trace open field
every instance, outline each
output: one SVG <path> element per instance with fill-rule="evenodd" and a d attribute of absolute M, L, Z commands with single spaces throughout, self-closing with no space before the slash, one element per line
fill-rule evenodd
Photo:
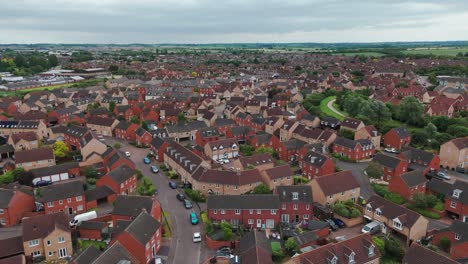
<path fill-rule="evenodd" d="M 320 106 L 319 105 L 321 112 L 323 112 L 325 115 L 330 116 L 336 118 L 341 121 L 345 119 L 343 117 L 348 115 L 347 114 L 343 112 L 340 111 L 340 114 L 341 112 L 344 116 L 343 116 L 340 115 L 332 111 L 327 105 L 328 103 L 337 98 L 334 96 L 330 96 L 321 101 Z M 337 108 L 336 110 L 339 111 Z"/>
<path fill-rule="evenodd" d="M 339 53 L 333 53 L 333 55 L 337 55 L 342 56 L 342 55 L 347 56 L 359 56 L 359 55 L 371 57 L 380 57 L 385 55 L 385 54 L 377 52 L 353 52 L 341 53 L 337 52 Z"/>
<path fill-rule="evenodd" d="M 456 56 L 459 52 L 463 53 L 463 54 L 468 52 L 468 47 L 442 47 L 438 48 L 418 48 L 410 49 L 403 51 L 403 53 L 408 54 L 420 54 L 427 55 L 431 54 L 439 56 Z"/>

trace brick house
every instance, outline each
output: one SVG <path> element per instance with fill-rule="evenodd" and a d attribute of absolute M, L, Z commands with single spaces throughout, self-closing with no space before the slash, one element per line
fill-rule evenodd
<path fill-rule="evenodd" d="M 434 234 L 432 239 L 432 243 L 439 246 L 441 238 L 445 237 L 449 239 L 451 243 L 450 252 L 450 257 L 455 260 L 460 260 L 468 258 L 468 224 L 460 221 L 454 221 L 449 227 L 439 230 Z"/>
<path fill-rule="evenodd" d="M 255 131 L 248 126 L 239 126 L 235 127 L 229 127 L 226 132 L 226 138 L 232 138 L 236 139 L 239 143 L 246 142 L 251 136 L 255 135 Z"/>
<path fill-rule="evenodd" d="M 377 150 L 380 150 L 381 140 L 381 133 L 372 125 L 368 125 L 357 130 L 354 135 L 354 140 L 365 139 L 369 139 Z"/>
<path fill-rule="evenodd" d="M 118 125 L 119 121 L 119 120 L 112 118 L 92 117 L 90 117 L 86 119 L 86 126 L 97 133 L 97 134 L 105 136 L 112 136 L 114 128 Z"/>
<path fill-rule="evenodd" d="M 430 192 L 438 194 L 444 197 L 444 207 L 447 213 L 454 216 L 460 220 L 464 222 L 468 222 L 468 183 L 463 181 L 456 180 L 453 184 L 442 181 L 436 179 L 432 179 L 428 184 L 427 188 Z"/>
<path fill-rule="evenodd" d="M 404 148 L 404 151 L 397 155 L 397 157 L 404 160 L 409 164 L 408 168 L 415 170 L 423 170 L 425 176 L 428 172 L 439 170 L 440 164 L 440 159 L 438 155 L 433 153 L 418 149 L 412 147 Z"/>
<path fill-rule="evenodd" d="M 27 256 L 32 256 L 33 258 L 43 256 L 46 261 L 50 261 L 59 259 L 63 259 L 73 255 L 73 249 L 68 217 L 62 211 L 57 213 L 36 216 L 23 219 L 22 224 L 23 242 L 24 254 Z"/>
<path fill-rule="evenodd" d="M 441 145 L 440 150 L 440 159 L 441 163 L 440 166 L 445 168 L 454 170 L 455 169 L 460 169 L 463 171 L 468 171 L 468 137 L 464 137 L 462 138 L 457 138 L 447 142 Z"/>
<path fill-rule="evenodd" d="M 349 117 L 346 117 L 341 123 L 340 130 L 346 129 L 350 131 L 355 132 L 365 127 L 365 123 L 360 120 Z"/>
<path fill-rule="evenodd" d="M 11 135 L 16 133 L 25 132 L 32 132 L 36 133 L 38 138 L 43 139 L 41 138 L 47 137 L 47 128 L 46 124 L 42 121 L 14 120 L 8 121 L 0 121 L 0 134 L 3 135 Z"/>
<path fill-rule="evenodd" d="M 154 197 L 131 195 L 118 195 L 115 201 L 112 213 L 111 214 L 112 221 L 114 226 L 116 226 L 118 221 L 122 220 L 126 221 L 130 221 L 134 219 L 144 210 L 152 216 L 156 220 L 162 223 L 161 206 L 158 200 Z"/>
<path fill-rule="evenodd" d="M 183 182 L 187 182 L 190 181 L 192 175 L 199 166 L 203 164 L 205 167 L 209 167 L 206 163 L 202 158 L 183 146 L 178 143 L 174 141 L 168 141 L 169 146 L 166 149 L 164 153 L 164 162 L 166 166 L 176 171 L 180 175 Z"/>
<path fill-rule="evenodd" d="M 234 120 L 232 119 L 216 119 L 214 125 L 214 127 L 218 128 L 219 132 L 222 134 L 226 134 L 227 130 L 230 128 L 237 126 Z"/>
<path fill-rule="evenodd" d="M 312 219 L 313 213 L 313 200 L 311 187 L 307 185 L 299 185 L 297 186 L 279 186 L 274 190 L 274 194 L 279 196 L 280 206 L 280 217 L 281 222 L 291 223 L 299 223 L 303 221 L 308 221 Z"/>
<path fill-rule="evenodd" d="M 302 171 L 302 175 L 310 180 L 313 178 L 325 175 L 332 174 L 335 170 L 335 165 L 332 159 L 327 156 L 317 152 L 310 151 L 300 159 L 299 163 L 299 167 L 300 167 Z"/>
<path fill-rule="evenodd" d="M 389 181 L 388 190 L 392 192 L 396 192 L 406 199 L 411 200 L 414 194 L 419 193 L 423 194 L 426 193 L 426 187 L 427 179 L 424 175 L 426 174 L 421 170 L 414 170 L 409 172 L 404 173 L 399 176 L 394 177 Z"/>
<path fill-rule="evenodd" d="M 405 147 L 409 146 L 409 145 L 411 141 L 411 135 L 404 127 L 401 127 L 397 128 L 393 128 L 389 131 L 383 136 L 384 144 L 385 147 L 392 148 L 399 150 Z"/>
<path fill-rule="evenodd" d="M 380 263 L 381 254 L 378 248 L 374 243 L 370 234 L 360 234 L 349 239 L 335 243 L 331 243 L 314 249 L 293 257 L 285 263 L 288 264 L 300 264 L 304 263 L 325 264 L 347 263 L 372 264 L 376 264 Z"/>
<path fill-rule="evenodd" d="M 308 184 L 312 189 L 313 200 L 323 205 L 330 205 L 340 201 L 352 200 L 353 202 L 357 201 L 360 194 L 360 186 L 354 177 L 351 170 L 347 170 L 338 172 L 313 179 Z"/>
<path fill-rule="evenodd" d="M 151 142 L 150 144 L 150 148 L 156 160 L 160 162 L 164 162 L 164 153 L 166 149 L 169 145 L 167 142 L 169 140 L 158 137 L 154 137 Z"/>
<path fill-rule="evenodd" d="M 17 167 L 22 168 L 27 171 L 33 169 L 47 167 L 55 165 L 55 157 L 52 148 L 43 147 L 45 148 L 34 149 L 15 152 L 15 162 Z"/>
<path fill-rule="evenodd" d="M 283 185 L 293 185 L 293 177 L 294 173 L 291 169 L 289 165 L 285 164 L 286 165 L 282 165 L 272 168 L 268 169 L 262 172 L 261 174 L 263 181 L 269 188 L 270 189 L 274 189 L 278 186 Z"/>
<path fill-rule="evenodd" d="M 115 137 L 118 138 L 123 139 L 127 141 L 136 141 L 136 131 L 139 127 L 138 125 L 127 121 L 122 121 L 115 127 L 114 132 Z"/>
<path fill-rule="evenodd" d="M 103 234 L 107 231 L 108 227 L 106 222 L 94 221 L 82 221 L 77 228 L 79 233 L 79 237 L 82 239 L 97 240 L 104 240 L 103 238 Z"/>
<path fill-rule="evenodd" d="M 219 139 L 221 140 L 207 142 L 207 143 L 204 147 L 205 155 L 210 158 L 214 160 L 237 157 L 239 154 L 239 146 L 237 140 L 232 138 L 227 138 L 229 139 Z"/>
<path fill-rule="evenodd" d="M 417 213 L 403 206 L 396 204 L 374 194 L 367 202 L 364 212 L 364 217 L 369 220 L 376 220 L 382 223 L 382 233 L 393 232 L 405 238 L 407 246 L 408 245 L 426 236 L 427 229 L 429 221 Z"/>
<path fill-rule="evenodd" d="M 391 156 L 379 153 L 373 158 L 372 162 L 374 162 L 378 164 L 382 167 L 384 173 L 383 178 L 384 181 L 390 182 L 392 178 L 399 177 L 404 173 L 408 171 L 408 163 L 404 160 Z"/>
<path fill-rule="evenodd" d="M 115 193 L 122 194 L 131 194 L 136 192 L 137 186 L 137 176 L 135 170 L 131 168 L 124 164 L 116 168 L 105 175 L 99 179 L 96 183 L 96 187 L 107 186 L 112 189 Z"/>
<path fill-rule="evenodd" d="M 83 138 L 85 134 L 89 132 L 88 128 L 80 126 L 72 125 L 68 126 L 66 126 L 63 131 L 64 137 L 64 142 L 66 143 L 70 150 L 80 150 L 82 146 L 81 145 L 81 138 Z"/>
<path fill-rule="evenodd" d="M 124 164 L 133 169 L 135 169 L 135 165 L 131 160 L 126 157 L 124 153 L 118 150 L 116 150 L 112 148 L 108 148 L 105 153 L 102 154 L 103 160 L 103 166 L 105 167 L 106 171 L 107 172 L 111 171 Z"/>
<path fill-rule="evenodd" d="M 33 212 L 35 209 L 35 205 L 32 191 L 30 191 L 23 189 L 6 189 L 0 188 L 0 226 L 9 227 L 18 224 L 21 220 L 24 214 L 28 212 Z"/>
<path fill-rule="evenodd" d="M 245 170 L 255 168 L 259 170 L 261 172 L 274 167 L 275 165 L 274 161 L 270 155 L 269 153 L 260 153 L 250 156 L 242 156 L 238 159 L 234 160 L 233 165 L 234 168 L 241 170 Z"/>
<path fill-rule="evenodd" d="M 342 137 L 337 137 L 333 144 L 332 149 L 333 153 L 340 155 L 342 157 L 346 157 L 352 161 L 368 159 L 374 156 L 375 152 L 375 148 L 371 141 L 372 140 L 367 139 L 353 140 Z"/>
<path fill-rule="evenodd" d="M 219 128 L 213 128 L 209 127 L 209 128 L 202 129 L 197 131 L 196 134 L 195 138 L 196 144 L 202 147 L 204 147 L 206 143 L 219 140 L 220 138 L 220 133 L 218 129 Z"/>
<path fill-rule="evenodd" d="M 137 145 L 142 146 L 149 146 L 153 137 L 152 136 L 149 132 L 141 127 L 138 127 L 135 132 L 136 136 L 136 141 Z"/>
<path fill-rule="evenodd" d="M 224 171 L 212 169 L 205 169 L 204 167 L 200 166 L 193 174 L 189 180 L 194 190 L 198 190 L 205 195 L 212 194 L 235 195 L 240 195 L 252 191 L 257 186 L 263 183 L 261 175 L 257 169 L 251 169 L 240 171 L 241 170 L 233 171 Z"/>
<path fill-rule="evenodd" d="M 244 235 L 241 239 L 239 243 L 239 255 L 243 262 L 243 263 L 256 264 L 273 264 L 272 257 L 272 252 L 271 243 L 266 236 L 265 232 L 259 231 L 255 229 Z"/>
<path fill-rule="evenodd" d="M 15 150 L 15 151 L 28 150 L 35 149 L 39 147 L 39 142 L 37 136 L 37 134 L 33 132 L 22 132 L 20 133 L 12 134 L 8 139 L 7 143 L 11 145 L 12 145 Z"/>
<path fill-rule="evenodd" d="M 453 260 L 445 256 L 417 243 L 412 243 L 410 247 L 406 251 L 402 261 L 402 264 L 425 263 L 451 264 L 459 264 L 459 262 Z"/>
<path fill-rule="evenodd" d="M 151 215 L 144 211 L 143 211 L 132 221 L 128 225 L 123 231 L 118 234 L 116 238 L 111 241 L 111 244 L 117 242 L 118 242 L 125 248 L 141 263 L 154 263 L 154 260 L 162 244 L 162 226 L 160 222 L 154 219 Z"/>
<path fill-rule="evenodd" d="M 59 212 L 65 212 L 66 214 L 73 215 L 83 213 L 87 211 L 86 205 L 86 201 L 84 196 L 84 192 L 83 183 L 80 181 L 70 181 L 72 182 L 59 183 L 43 187 L 39 195 L 36 192 L 36 201 L 42 203 L 44 206 L 44 210 L 46 214 L 54 213 Z"/>
<path fill-rule="evenodd" d="M 218 195 L 214 196 L 208 196 L 207 203 L 208 218 L 214 223 L 229 222 L 234 226 L 239 226 L 241 225 L 247 228 L 268 229 L 273 229 L 280 222 L 279 203 L 279 199 L 277 195 Z"/>

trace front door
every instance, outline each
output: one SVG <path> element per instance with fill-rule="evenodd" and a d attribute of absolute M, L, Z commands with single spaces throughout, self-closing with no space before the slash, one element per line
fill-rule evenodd
<path fill-rule="evenodd" d="M 73 214 L 73 208 L 69 207 L 68 210 L 68 211 L 70 215 Z"/>
<path fill-rule="evenodd" d="M 262 224 L 262 220 L 261 219 L 257 219 L 257 228 L 261 228 Z"/>
<path fill-rule="evenodd" d="M 299 222 L 299 215 L 295 215 L 295 221 L 296 223 Z"/>

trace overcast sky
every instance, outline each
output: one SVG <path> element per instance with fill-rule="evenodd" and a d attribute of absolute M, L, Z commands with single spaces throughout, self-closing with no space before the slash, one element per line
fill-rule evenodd
<path fill-rule="evenodd" d="M 399 0 L 0 0 L 0 43 L 190 43 L 277 42 L 362 42 L 448 40 L 468 40 L 468 0 L 458 0 L 407 1 Z"/>

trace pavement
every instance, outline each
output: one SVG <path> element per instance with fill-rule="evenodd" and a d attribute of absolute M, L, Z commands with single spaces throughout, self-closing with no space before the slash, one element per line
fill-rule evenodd
<path fill-rule="evenodd" d="M 333 106 L 333 104 L 336 100 L 337 99 L 332 99 L 334 100 L 330 100 L 327 104 L 327 107 L 332 111 L 337 114 L 343 117 L 345 117 L 345 115 L 343 115 L 340 111 L 336 110 Z"/>
<path fill-rule="evenodd" d="M 193 201 L 194 207 L 188 211 L 176 197 L 176 193 L 184 193 L 181 189 L 172 189 L 168 186 L 169 180 L 167 176 L 162 172 L 155 174 L 150 171 L 150 165 L 156 165 L 159 167 L 160 163 L 154 161 L 150 164 L 144 164 L 143 159 L 149 152 L 149 148 L 140 148 L 130 145 L 126 142 L 115 138 L 106 137 L 106 143 L 112 147 L 116 141 L 121 144 L 120 151 L 128 151 L 132 154 L 130 158 L 135 164 L 137 169 L 141 171 L 143 175 L 149 177 L 156 188 L 158 192 L 157 197 L 161 204 L 162 209 L 170 215 L 172 226 L 171 225 L 172 237 L 167 243 L 169 247 L 169 252 L 165 263 L 200 263 L 213 256 L 213 252 L 206 247 L 204 240 L 200 243 L 192 243 L 193 232 L 199 232 L 203 233 L 203 224 L 193 225 L 189 222 L 189 214 L 192 210 L 196 212 L 201 222 L 200 209 Z M 201 210 L 206 210 L 206 204 L 200 204 Z"/>

